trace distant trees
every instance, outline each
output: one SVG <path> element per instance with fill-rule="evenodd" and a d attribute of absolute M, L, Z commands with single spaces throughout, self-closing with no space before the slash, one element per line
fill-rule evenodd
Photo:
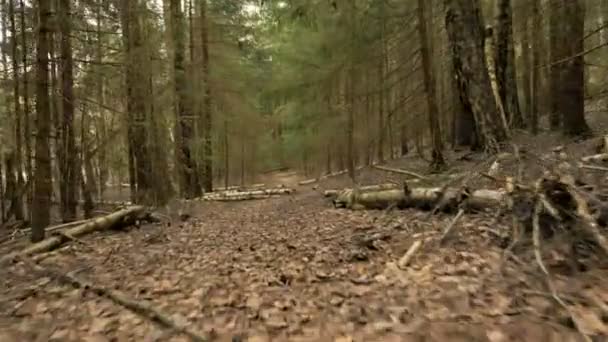
<path fill-rule="evenodd" d="M 355 0 L 348 2 L 244 2 L 193 0 L 134 1 L 1 0 L 0 96 L 7 105 L 0 109 L 1 219 L 32 220 L 35 241 L 43 236 L 42 228 L 50 222 L 49 211 L 58 205 L 57 216 L 68 222 L 76 218 L 79 197 L 86 216 L 92 215 L 96 201 L 109 198 L 119 183 L 129 187 L 133 201 L 153 204 L 167 202 L 177 185 L 181 197 L 193 197 L 212 190 L 219 180 L 225 184 L 253 182 L 260 170 L 297 167 L 314 176 L 343 170 L 355 181 L 357 166 L 379 163 L 413 152 L 429 162 L 430 169 L 439 169 L 449 162 L 445 143 L 496 152 L 512 137 L 511 130 L 525 127 L 535 134 L 547 128 L 573 136 L 587 136 L 591 131 L 585 117 L 585 102 L 601 99 L 606 72 L 599 62 L 605 55 L 607 4 L 596 0 L 446 0 L 438 2 L 418 2 Z M 493 37 L 484 36 L 486 23 L 492 23 Z M 586 5 L 596 9 L 585 14 Z"/>

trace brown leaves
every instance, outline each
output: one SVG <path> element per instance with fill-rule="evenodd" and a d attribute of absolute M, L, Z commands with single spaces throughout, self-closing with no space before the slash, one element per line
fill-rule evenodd
<path fill-rule="evenodd" d="M 444 341 L 453 336 L 466 340 L 510 341 L 525 340 L 516 333 L 521 325 L 516 315 L 530 315 L 536 322 L 527 326 L 530 336 L 547 336 L 561 324 L 562 311 L 549 297 L 532 293 L 546 291 L 519 267 L 507 262 L 501 272 L 502 250 L 494 242 L 494 236 L 480 227 L 500 232 L 509 228 L 484 216 L 467 215 L 462 220 L 452 243 L 440 248 L 436 242 L 452 217 L 439 215 L 427 218 L 415 211 L 383 212 L 349 212 L 327 209 L 320 198 L 303 193 L 296 196 L 294 201 L 279 199 L 242 203 L 211 203 L 191 208 L 192 218 L 178 227 L 150 226 L 124 234 L 92 237 L 88 244 L 95 247 L 91 252 L 74 245 L 74 251 L 50 257 L 46 261 L 62 266 L 67 272 L 91 264 L 81 275 L 97 284 L 120 289 L 136 300 L 147 300 L 179 323 L 214 336 L 217 340 L 264 341 L 415 341 L 425 337 L 431 341 Z M 49 330 L 50 341 L 108 341 L 112 340 L 173 341 L 187 340 L 107 300 L 57 284 L 51 278 L 28 283 L 36 287 L 25 296 L 16 296 L 17 286 L 13 288 L 9 306 L 14 316 L 28 325 L 13 323 L 14 331 L 5 333 L 7 341 L 32 340 L 18 335 L 40 322 L 57 324 Z M 590 334 L 607 334 L 597 304 L 585 305 L 569 302 L 579 323 Z M 577 278 L 565 278 L 557 282 L 561 292 L 576 292 L 585 284 L 595 287 L 598 301 L 608 302 L 607 288 L 598 280 L 584 282 Z M 425 242 L 404 269 L 397 266 L 398 260 L 417 239 Z M 149 236 L 167 236 L 151 243 Z M 26 275 L 16 265 L 14 272 Z M 437 321 L 458 322 L 452 326 Z"/>

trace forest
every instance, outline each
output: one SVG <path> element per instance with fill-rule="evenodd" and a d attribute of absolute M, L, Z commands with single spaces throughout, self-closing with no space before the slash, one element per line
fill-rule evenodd
<path fill-rule="evenodd" d="M 0 0 L 0 341 L 24 341 L 598 341 L 608 337 L 608 207 L 608 0 Z"/>

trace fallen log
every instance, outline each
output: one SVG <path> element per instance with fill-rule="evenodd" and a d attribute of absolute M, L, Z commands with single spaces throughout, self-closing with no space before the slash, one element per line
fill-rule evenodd
<path fill-rule="evenodd" d="M 456 209 L 460 206 L 464 206 L 468 210 L 479 210 L 499 206 L 505 204 L 506 192 L 502 190 L 495 190 L 483 189 L 472 191 L 465 189 L 451 188 L 443 189 L 438 187 L 428 188 L 421 187 L 409 189 L 405 184 L 403 189 L 396 189 L 362 192 L 351 189 L 346 189 L 338 195 L 333 202 L 335 207 L 339 208 L 341 207 L 351 209 L 385 209 L 391 207 L 405 208 L 414 207 L 427 210 L 432 210 L 441 200 L 441 206 L 438 210 L 447 211 Z"/>
<path fill-rule="evenodd" d="M 420 179 L 426 180 L 428 178 L 424 176 L 414 172 L 400 169 L 393 168 L 377 165 L 373 165 L 374 168 L 384 171 L 394 173 L 406 175 Z"/>
<path fill-rule="evenodd" d="M 591 162 L 604 162 L 608 161 L 608 153 L 601 153 L 599 154 L 598 154 L 582 157 L 581 160 L 586 163 Z"/>
<path fill-rule="evenodd" d="M 112 229 L 131 224 L 143 217 L 145 208 L 142 206 L 132 206 L 107 215 L 90 220 L 80 225 L 67 229 L 61 234 L 52 235 L 44 240 L 33 244 L 21 251 L 3 256 L 0 260 L 0 264 L 13 260 L 17 256 L 29 256 L 34 254 L 52 251 L 70 240 L 67 236 L 74 238 L 78 238 L 96 231 Z"/>
<path fill-rule="evenodd" d="M 77 289 L 81 289 L 91 292 L 100 297 L 108 299 L 138 315 L 157 323 L 179 334 L 183 334 L 193 341 L 200 342 L 208 341 L 208 338 L 202 334 L 192 330 L 184 324 L 177 322 L 168 315 L 155 308 L 149 301 L 138 301 L 128 297 L 127 295 L 117 290 L 110 289 L 82 280 L 70 273 L 66 273 L 61 271 L 38 265 L 31 261 L 24 258 L 19 259 L 32 270 L 40 275 L 55 279 L 62 283 L 69 285 Z"/>
<path fill-rule="evenodd" d="M 205 195 L 213 194 L 230 191 L 247 191 L 260 189 L 265 187 L 266 185 L 263 183 L 259 183 L 257 184 L 253 184 L 249 186 L 243 186 L 233 185 L 235 186 L 222 187 L 214 188 L 214 190 L 215 191 L 206 193 Z"/>
<path fill-rule="evenodd" d="M 298 185 L 307 185 L 312 184 L 318 181 L 320 179 L 315 178 L 313 179 L 309 179 L 298 182 Z"/>
<path fill-rule="evenodd" d="M 217 193 L 209 193 L 202 196 L 193 200 L 206 201 L 229 201 L 233 200 L 235 201 L 251 199 L 261 199 L 276 195 L 285 195 L 293 193 L 296 190 L 289 188 L 279 187 L 281 188 L 268 189 L 245 191 L 229 191 Z"/>
<path fill-rule="evenodd" d="M 373 191 L 388 190 L 395 189 L 399 188 L 399 185 L 394 183 L 387 183 L 383 184 L 380 184 L 364 186 L 358 187 L 358 190 L 364 192 Z M 326 197 L 334 197 L 338 196 L 338 194 L 344 190 L 331 189 L 323 191 L 323 196 Z"/>

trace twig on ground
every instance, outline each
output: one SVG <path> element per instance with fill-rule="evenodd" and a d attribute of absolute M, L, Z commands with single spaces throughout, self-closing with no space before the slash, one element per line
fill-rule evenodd
<path fill-rule="evenodd" d="M 439 238 L 439 243 L 440 245 L 444 243 L 446 239 L 456 224 L 459 219 L 464 215 L 464 211 L 461 207 L 457 213 L 455 217 L 453 218 L 452 219 L 450 223 L 444 231 L 440 239 Z"/>
<path fill-rule="evenodd" d="M 422 245 L 422 241 L 421 240 L 417 240 L 412 244 L 402 258 L 399 259 L 397 266 L 402 269 L 406 267 L 407 267 L 414 255 L 415 255 Z"/>
<path fill-rule="evenodd" d="M 37 273 L 54 278 L 63 283 L 68 284 L 76 288 L 81 288 L 92 292 L 97 295 L 111 300 L 115 303 L 143 317 L 158 323 L 163 326 L 181 334 L 188 336 L 192 341 L 201 342 L 209 341 L 206 337 L 198 333 L 183 325 L 176 322 L 167 315 L 161 312 L 146 301 L 137 301 L 130 298 L 127 295 L 115 290 L 108 289 L 80 279 L 75 276 L 73 272 L 67 273 L 47 267 L 43 267 L 24 257 L 17 258 L 30 268 Z"/>

